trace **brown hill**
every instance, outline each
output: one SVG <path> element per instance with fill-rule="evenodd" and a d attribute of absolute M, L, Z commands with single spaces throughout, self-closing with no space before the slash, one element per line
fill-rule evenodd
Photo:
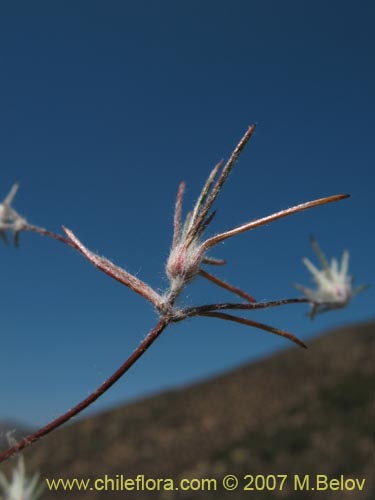
<path fill-rule="evenodd" d="M 139 473 L 148 478 L 171 478 L 177 483 L 182 478 L 217 478 L 217 491 L 172 492 L 98 491 L 46 491 L 43 498 L 96 499 L 129 498 L 162 499 L 257 498 L 289 498 L 292 492 L 297 499 L 331 498 L 336 500 L 350 498 L 366 499 L 375 498 L 374 457 L 375 322 L 342 328 L 326 334 L 311 342 L 308 350 L 293 348 L 203 383 L 179 390 L 173 391 L 91 417 L 63 428 L 25 452 L 28 471 L 39 470 L 43 478 L 102 478 L 106 475 L 112 478 L 135 478 Z M 316 474 L 323 474 L 333 478 L 366 478 L 363 491 L 294 491 L 294 475 L 303 476 L 310 474 L 310 485 L 315 485 Z M 288 475 L 281 492 L 278 485 L 275 491 L 242 491 L 251 478 L 243 479 L 246 474 Z M 229 493 L 224 492 L 220 482 L 227 473 L 239 477 L 240 487 Z M 258 487 L 262 487 L 262 479 L 258 479 Z M 268 486 L 273 487 L 271 476 Z"/>

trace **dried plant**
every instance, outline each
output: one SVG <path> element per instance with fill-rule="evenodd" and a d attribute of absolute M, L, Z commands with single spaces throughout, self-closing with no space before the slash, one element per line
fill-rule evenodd
<path fill-rule="evenodd" d="M 86 248 L 70 229 L 63 227 L 66 236 L 59 235 L 37 226 L 31 225 L 10 206 L 18 187 L 16 184 L 0 207 L 0 235 L 5 239 L 5 230 L 12 230 L 17 244 L 19 231 L 31 231 L 58 240 L 79 252 L 96 267 L 151 302 L 159 317 L 158 322 L 124 363 L 101 385 L 90 395 L 70 410 L 0 454 L 0 462 L 9 457 L 58 427 L 90 405 L 112 386 L 143 354 L 169 325 L 196 316 L 202 316 L 235 322 L 267 331 L 286 338 L 301 346 L 306 347 L 304 343 L 294 335 L 286 331 L 237 315 L 239 311 L 246 311 L 280 306 L 297 303 L 310 303 L 314 311 L 325 306 L 324 296 L 305 292 L 307 297 L 258 302 L 248 293 L 220 279 L 207 271 L 203 266 L 217 266 L 224 265 L 225 261 L 209 256 L 208 252 L 219 243 L 234 236 L 284 217 L 315 207 L 347 198 L 348 194 L 338 194 L 303 203 L 250 222 L 213 236 L 206 236 L 206 232 L 215 214 L 212 208 L 238 157 L 255 130 L 255 125 L 251 125 L 248 129 L 225 164 L 220 161 L 211 172 L 192 210 L 182 219 L 182 204 L 185 182 L 180 184 L 177 194 L 174 219 L 174 227 L 171 250 L 166 266 L 166 273 L 169 280 L 169 288 L 161 295 L 142 280 Z M 177 300 L 181 293 L 194 279 L 200 276 L 240 297 L 243 301 L 232 303 L 215 303 L 190 307 L 178 306 Z"/>

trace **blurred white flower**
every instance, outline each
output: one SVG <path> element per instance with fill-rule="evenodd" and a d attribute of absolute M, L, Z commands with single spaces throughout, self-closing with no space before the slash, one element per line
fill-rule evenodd
<path fill-rule="evenodd" d="M 8 481 L 5 475 L 0 470 L 0 500 L 37 500 L 40 496 L 44 486 L 38 483 L 39 477 L 37 474 L 30 478 L 26 476 L 24 461 L 22 456 L 20 456 L 17 462 L 17 466 L 13 469 L 11 481 Z"/>
<path fill-rule="evenodd" d="M 310 289 L 297 284 L 295 287 L 303 292 L 311 304 L 311 310 L 309 315 L 312 319 L 316 314 L 334 309 L 345 307 L 354 295 L 367 288 L 367 285 L 362 285 L 353 289 L 352 285 L 354 278 L 348 274 L 349 256 L 349 252 L 345 250 L 342 256 L 340 267 L 336 258 L 332 258 L 330 266 L 315 239 L 311 238 L 311 243 L 322 265 L 322 271 L 313 265 L 308 258 L 303 258 L 303 262 L 310 272 L 317 287 L 315 290 Z"/>
<path fill-rule="evenodd" d="M 14 243 L 17 247 L 19 243 L 19 233 L 27 227 L 27 221 L 11 207 L 13 199 L 17 192 L 19 187 L 18 182 L 12 186 L 12 187 L 9 193 L 2 203 L 0 203 L 0 237 L 3 239 L 4 243 L 7 243 L 6 231 L 9 230 L 13 231 L 14 239 Z"/>

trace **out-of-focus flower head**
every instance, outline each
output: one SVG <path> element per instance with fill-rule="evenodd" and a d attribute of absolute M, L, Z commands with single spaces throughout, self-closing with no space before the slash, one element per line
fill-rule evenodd
<path fill-rule="evenodd" d="M 12 186 L 12 187 L 9 193 L 4 200 L 0 205 L 0 237 L 3 239 L 4 243 L 7 243 L 7 236 L 6 231 L 9 230 L 13 231 L 14 242 L 15 246 L 19 246 L 19 233 L 27 227 L 27 221 L 17 212 L 12 208 L 11 204 L 17 192 L 19 187 L 18 182 Z"/>
<path fill-rule="evenodd" d="M 343 253 L 340 267 L 336 258 L 332 258 L 330 265 L 328 263 L 325 256 L 314 238 L 311 238 L 311 244 L 319 259 L 322 265 L 321 271 L 307 258 L 303 258 L 303 262 L 312 275 L 313 280 L 317 288 L 313 290 L 297 284 L 295 287 L 303 292 L 311 304 L 311 309 L 308 315 L 312 318 L 319 313 L 331 310 L 345 307 L 356 294 L 365 289 L 368 285 L 362 285 L 353 289 L 352 285 L 354 278 L 348 274 L 349 258 L 349 253 L 346 249 Z"/>
<path fill-rule="evenodd" d="M 17 461 L 17 465 L 13 470 L 11 480 L 8 480 L 2 471 L 0 471 L 0 500 L 37 500 L 40 496 L 43 489 L 43 485 L 39 483 L 39 475 L 37 474 L 29 478 L 26 474 L 24 460 L 22 455 L 20 455 Z M 10 444 L 16 442 L 9 432 L 8 435 L 8 440 Z"/>

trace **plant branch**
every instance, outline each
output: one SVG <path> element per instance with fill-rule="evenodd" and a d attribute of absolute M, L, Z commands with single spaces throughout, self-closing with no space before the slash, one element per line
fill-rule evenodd
<path fill-rule="evenodd" d="M 245 299 L 246 300 L 251 303 L 256 303 L 256 300 L 250 295 L 239 288 L 232 285 L 201 269 L 199 272 L 199 275 L 205 278 L 223 288 Z"/>
<path fill-rule="evenodd" d="M 151 302 L 159 311 L 162 310 L 165 304 L 161 296 L 148 285 L 137 277 L 127 272 L 123 269 L 115 265 L 107 259 L 99 256 L 87 249 L 74 234 L 72 231 L 63 226 L 63 229 L 74 244 L 76 249 L 81 253 L 96 267 L 114 279 L 126 286 Z"/>
<path fill-rule="evenodd" d="M 258 322 L 245 318 L 239 317 L 225 313 L 215 312 L 200 313 L 199 316 L 203 316 L 212 317 L 235 322 L 253 327 L 267 331 L 286 338 L 302 347 L 307 349 L 307 345 L 294 335 L 286 331 L 278 329 L 274 327 Z"/>
<path fill-rule="evenodd" d="M 67 245 L 75 249 L 77 249 L 77 247 L 75 243 L 71 240 L 62 236 L 45 229 L 40 227 L 28 224 L 27 224 L 25 228 L 25 232 L 26 231 L 34 232 L 42 236 L 50 237 L 51 238 Z"/>
<path fill-rule="evenodd" d="M 151 302 L 159 314 L 159 321 L 122 365 L 92 393 L 76 405 L 35 432 L 17 442 L 0 454 L 0 463 L 59 427 L 91 405 L 121 378 L 147 350 L 170 323 L 181 321 L 189 317 L 202 316 L 235 322 L 260 329 L 283 337 L 305 348 L 305 344 L 294 335 L 288 332 L 256 321 L 220 311 L 229 310 L 256 310 L 296 303 L 310 303 L 312 307 L 311 316 L 318 312 L 332 308 L 332 303 L 316 303 L 309 297 L 310 291 L 299 286 L 306 293 L 307 297 L 264 302 L 256 302 L 252 296 L 200 268 L 201 264 L 223 265 L 226 261 L 204 256 L 206 252 L 215 245 L 233 236 L 301 211 L 347 198 L 347 194 L 338 194 L 300 204 L 247 223 L 220 234 L 208 238 L 204 241 L 203 234 L 215 215 L 212 207 L 239 156 L 254 132 L 256 126 L 251 124 L 231 154 L 224 166 L 222 161 L 217 164 L 211 172 L 202 190 L 192 211 L 188 213 L 182 224 L 182 205 L 185 183 L 180 184 L 177 194 L 173 224 L 174 228 L 171 253 L 168 259 L 166 268 L 170 283 L 169 289 L 162 295 L 153 290 L 148 284 L 85 247 L 72 231 L 63 227 L 66 236 L 61 236 L 38 226 L 31 225 L 10 206 L 18 188 L 18 184 L 14 185 L 0 207 L 0 237 L 6 241 L 6 230 L 13 231 L 14 241 L 18 245 L 18 236 L 21 231 L 31 231 L 66 244 L 80 253 L 97 268 Z M 247 303 L 219 303 L 179 309 L 174 307 L 174 302 L 180 293 L 198 274 L 204 278 L 248 301 Z M 313 246 L 324 268 L 328 269 L 328 264 L 316 243 L 312 241 Z M 340 276 L 346 275 L 349 256 L 344 253 Z M 305 263 L 314 274 L 320 272 L 305 258 Z M 338 266 L 335 260 L 331 267 Z M 352 291 L 351 296 L 358 292 Z"/>
<path fill-rule="evenodd" d="M 307 303 L 311 301 L 307 298 L 303 297 L 304 298 L 298 298 L 284 299 L 272 301 L 264 302 L 257 302 L 249 304 L 239 303 L 226 303 L 212 304 L 187 308 L 182 311 L 184 317 L 190 317 L 203 314 L 205 313 L 223 310 L 252 310 L 263 309 L 272 307 L 276 307 L 285 305 L 299 303 Z"/>
<path fill-rule="evenodd" d="M 170 322 L 169 317 L 162 317 L 157 324 L 149 333 L 127 360 L 103 383 L 92 393 L 74 407 L 35 432 L 31 434 L 0 454 L 0 463 L 17 453 L 59 427 L 73 417 L 77 415 L 90 405 L 101 396 L 122 377 L 147 350 L 163 331 Z"/>
<path fill-rule="evenodd" d="M 334 202 L 350 197 L 348 194 L 339 194 L 307 202 L 280 211 L 270 215 L 245 224 L 210 238 L 203 243 L 202 247 L 206 250 L 223 241 L 231 237 L 260 226 L 264 225 L 273 221 L 293 214 L 302 211 L 322 205 L 329 203 Z"/>

